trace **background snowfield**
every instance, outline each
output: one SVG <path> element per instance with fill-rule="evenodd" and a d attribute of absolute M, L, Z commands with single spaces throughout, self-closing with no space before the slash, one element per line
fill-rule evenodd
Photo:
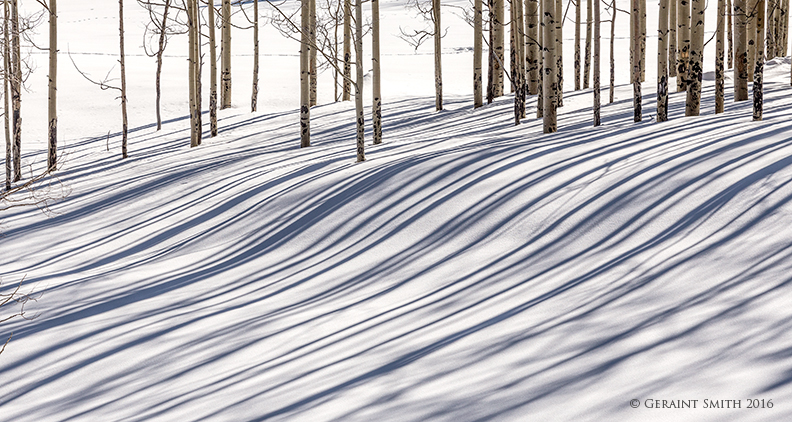
<path fill-rule="evenodd" d="M 36 209 L 13 209 L 2 214 L 0 269 L 5 291 L 25 276 L 24 287 L 42 294 L 28 310 L 41 316 L 31 321 L 15 319 L 0 326 L 0 336 L 15 335 L 0 359 L 0 421 L 260 421 L 501 421 L 776 421 L 792 419 L 792 104 L 789 57 L 767 62 L 764 122 L 751 122 L 751 102 L 733 103 L 731 79 L 726 79 L 726 113 L 714 115 L 714 79 L 705 75 L 702 117 L 684 117 L 684 93 L 670 94 L 669 122 L 654 123 L 656 37 L 648 39 L 643 123 L 632 122 L 632 87 L 627 85 L 627 36 L 617 39 L 617 101 L 610 105 L 603 90 L 602 127 L 591 128 L 591 90 L 572 92 L 573 24 L 565 24 L 566 88 L 556 134 L 544 135 L 531 96 L 526 120 L 514 127 L 511 94 L 475 111 L 472 107 L 472 29 L 445 7 L 444 76 L 446 110 L 435 113 L 431 44 L 416 51 L 398 38 L 399 29 L 424 25 L 398 0 L 382 0 L 384 144 L 372 146 L 367 132 L 367 162 L 355 164 L 354 104 L 332 102 L 332 75 L 320 76 L 319 106 L 312 109 L 312 148 L 299 149 L 298 44 L 263 28 L 260 112 L 249 114 L 252 31 L 234 30 L 234 109 L 220 111 L 220 135 L 189 149 L 185 40 L 173 38 L 164 67 L 163 131 L 154 131 L 154 61 L 142 51 L 145 10 L 125 1 L 130 119 L 129 159 L 120 159 L 120 108 L 114 92 L 101 90 L 80 77 L 68 58 L 96 78 L 117 74 L 117 2 L 85 0 L 60 5 L 59 143 L 65 158 L 58 176 L 71 193 L 46 216 Z M 23 160 L 37 172 L 45 163 L 46 54 L 33 53 L 37 68 L 23 97 Z M 698 400 L 696 409 L 646 409 L 646 400 Z M 741 400 L 741 409 L 704 409 L 704 400 Z M 773 400 L 773 408 L 748 409 L 748 399 Z M 714 41 L 707 46 L 705 71 L 714 70 Z M 628 16 L 619 14 L 617 37 L 627 35 Z M 602 80 L 607 81 L 607 38 L 603 37 Z M 649 4 L 649 33 L 656 27 L 656 5 Z M 714 28 L 714 3 L 709 4 L 707 28 Z"/>

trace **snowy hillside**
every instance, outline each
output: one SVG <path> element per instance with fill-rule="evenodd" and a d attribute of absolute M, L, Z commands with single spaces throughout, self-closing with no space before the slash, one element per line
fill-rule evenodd
<path fill-rule="evenodd" d="M 752 123 L 749 102 L 733 103 L 731 80 L 726 81 L 726 113 L 714 115 L 714 82 L 705 76 L 701 117 L 684 117 L 684 93 L 671 93 L 668 123 L 654 123 L 653 58 L 644 85 L 644 122 L 632 122 L 632 88 L 620 72 L 615 104 L 603 105 L 603 126 L 591 128 L 591 91 L 566 91 L 556 134 L 544 136 L 532 96 L 524 123 L 514 127 L 510 94 L 473 111 L 470 29 L 449 11 L 446 111 L 434 112 L 431 47 L 417 52 L 396 37 L 399 26 L 421 25 L 399 0 L 383 0 L 384 33 L 393 38 L 384 50 L 384 144 L 372 147 L 367 133 L 367 162 L 354 164 L 354 104 L 332 102 L 331 76 L 323 74 L 319 105 L 312 110 L 313 147 L 299 149 L 296 44 L 269 30 L 266 37 L 260 113 L 249 113 L 249 31 L 237 30 L 234 108 L 220 113 L 220 135 L 190 149 L 184 58 L 175 39 L 166 67 L 165 125 L 160 133 L 153 126 L 153 61 L 134 48 L 128 66 L 132 83 L 130 159 L 120 159 L 120 113 L 113 95 L 85 82 L 65 58 L 60 109 L 65 162 L 58 176 L 71 193 L 46 216 L 36 209 L 13 209 L 2 214 L 0 270 L 5 289 L 25 276 L 25 286 L 43 294 L 29 311 L 41 315 L 32 321 L 16 319 L 0 325 L 0 336 L 15 335 L 0 359 L 0 421 L 435 421 L 779 421 L 792 419 L 792 94 L 789 57 L 770 61 L 765 75 L 765 121 Z M 116 10 L 88 0 L 62 5 L 63 38 L 81 69 L 102 76 L 113 66 Z M 32 78 L 25 111 L 25 160 L 37 169 L 43 164 L 45 113 L 44 65 Z M 146 12 L 128 1 L 130 39 L 141 39 Z M 647 409 L 652 400 L 698 400 L 696 409 Z M 703 408 L 706 401 L 741 400 L 741 409 Z M 749 399 L 772 400 L 773 408 L 751 408 Z"/>

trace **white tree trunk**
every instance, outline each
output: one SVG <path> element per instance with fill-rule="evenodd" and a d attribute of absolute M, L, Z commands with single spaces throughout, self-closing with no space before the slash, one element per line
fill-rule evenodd
<path fill-rule="evenodd" d="M 254 13 L 253 22 L 253 68 L 252 85 L 251 108 L 251 112 L 257 112 L 257 106 L 259 75 L 259 19 L 258 0 L 253 1 L 253 15 Z"/>
<path fill-rule="evenodd" d="M 765 0 L 758 0 L 756 12 L 756 59 L 753 86 L 753 121 L 761 121 L 763 117 L 763 78 L 764 56 L 765 55 L 764 46 L 765 14 Z"/>
<path fill-rule="evenodd" d="M 612 14 L 611 18 L 610 47 L 610 66 L 609 81 L 610 85 L 609 96 L 609 103 L 614 103 L 615 79 L 615 60 L 614 56 L 615 32 L 615 26 L 616 16 L 618 12 L 616 9 L 616 0 L 612 0 L 611 8 Z"/>
<path fill-rule="evenodd" d="M 589 88 L 590 74 L 591 49 L 592 37 L 592 26 L 593 22 L 592 13 L 592 0 L 587 0 L 587 11 L 586 34 L 586 39 L 584 57 L 584 65 L 583 88 Z M 576 0 L 581 1 L 583 0 Z"/>
<path fill-rule="evenodd" d="M 528 91 L 529 95 L 537 95 L 539 87 L 540 64 L 539 33 L 539 0 L 526 0 L 526 10 L 528 44 L 527 57 Z"/>
<path fill-rule="evenodd" d="M 735 23 L 735 55 L 734 80 L 734 102 L 748 100 L 748 96 L 747 83 L 748 79 L 747 66 L 748 61 L 747 56 L 747 23 L 746 0 L 733 0 L 734 7 Z"/>
<path fill-rule="evenodd" d="M 642 119 L 641 77 L 640 30 L 641 32 L 640 14 L 640 0 L 632 0 L 632 23 L 633 33 L 637 35 L 631 39 L 634 54 L 632 56 L 632 72 L 633 92 L 634 114 L 634 121 L 639 123 Z"/>
<path fill-rule="evenodd" d="M 575 28 L 574 51 L 573 59 L 574 63 L 574 81 L 575 91 L 580 90 L 581 88 L 581 18 L 581 6 L 582 0 L 575 0 Z"/>
<path fill-rule="evenodd" d="M 6 159 L 5 163 L 6 175 L 6 190 L 10 190 L 13 176 L 13 161 L 12 145 L 10 129 L 11 121 L 10 122 L 9 91 L 11 62 L 10 57 L 10 47 L 9 24 L 10 17 L 8 0 L 4 0 L 3 31 L 4 35 L 3 42 L 3 60 L 5 73 L 3 78 L 4 88 L 4 94 L 3 98 L 4 102 L 3 109 L 4 113 L 5 131 Z"/>
<path fill-rule="evenodd" d="M 57 162 L 57 53 L 58 49 L 57 44 L 57 4 L 56 0 L 50 0 L 49 7 L 49 55 L 48 120 L 49 124 L 48 143 L 48 169 L 54 172 Z"/>
<path fill-rule="evenodd" d="M 13 158 L 14 175 L 13 180 L 15 182 L 21 180 L 21 133 L 22 127 L 21 104 L 22 80 L 20 36 L 18 5 L 17 0 L 11 0 L 11 89 L 12 102 Z"/>
<path fill-rule="evenodd" d="M 502 96 L 504 92 L 504 71 L 503 67 L 504 59 L 504 0 L 494 0 L 494 19 L 491 30 L 493 34 L 493 42 L 492 46 L 495 54 L 493 65 L 493 96 L 498 97 Z"/>
<path fill-rule="evenodd" d="M 209 19 L 209 29 L 210 69 L 210 124 L 211 136 L 214 137 L 218 135 L 217 110 L 217 75 L 216 50 L 215 17 L 214 0 L 207 0 Z"/>
<path fill-rule="evenodd" d="M 317 103 L 317 53 L 316 18 L 316 0 L 310 0 L 309 30 L 310 46 L 310 105 L 314 107 Z"/>
<path fill-rule="evenodd" d="M 748 62 L 747 66 L 748 78 L 749 80 L 753 79 L 753 74 L 756 61 L 756 14 L 757 0 L 748 0 L 747 8 L 748 18 L 746 31 L 747 51 L 747 58 Z"/>
<path fill-rule="evenodd" d="M 231 84 L 232 80 L 231 75 L 231 0 L 222 0 L 222 20 L 221 43 L 221 109 L 230 108 L 232 104 L 231 97 Z"/>
<path fill-rule="evenodd" d="M 717 0 L 717 10 L 718 18 L 716 32 L 716 56 L 715 79 L 715 114 L 724 112 L 724 52 L 724 46 L 726 13 L 725 0 Z"/>
<path fill-rule="evenodd" d="M 301 141 L 301 147 L 309 147 L 310 145 L 310 62 L 309 43 L 310 9 L 309 0 L 301 0 L 301 38 L 300 61 L 301 102 L 300 111 Z"/>
<path fill-rule="evenodd" d="M 365 161 L 364 138 L 364 127 L 363 94 L 363 49 L 362 4 L 363 0 L 356 0 L 355 13 L 355 50 L 356 54 L 355 58 L 356 68 L 355 99 L 357 127 L 356 145 L 357 155 L 357 162 Z"/>
<path fill-rule="evenodd" d="M 342 101 L 349 101 L 351 96 L 351 12 L 351 0 L 344 0 L 344 8 L 343 31 L 344 35 L 343 48 L 344 59 L 343 70 L 343 84 Z"/>
<path fill-rule="evenodd" d="M 380 33 L 379 0 L 371 0 L 372 8 L 372 53 L 373 75 L 372 81 L 373 103 L 372 112 L 373 132 L 374 144 L 380 144 L 382 141 L 381 102 L 380 45 Z"/>
<path fill-rule="evenodd" d="M 668 41 L 668 70 L 669 78 L 678 76 L 677 75 L 677 7 L 679 0 L 669 0 L 669 21 L 668 26 L 669 30 Z"/>
<path fill-rule="evenodd" d="M 657 80 L 657 122 L 668 121 L 667 111 L 668 103 L 668 57 L 669 13 L 668 6 L 669 0 L 659 0 L 658 47 Z"/>
<path fill-rule="evenodd" d="M 483 21 L 482 0 L 474 0 L 474 61 L 473 81 L 474 93 L 474 109 L 483 106 L 483 96 L 482 77 L 483 71 L 482 67 L 483 39 Z"/>
<path fill-rule="evenodd" d="M 703 61 L 704 17 L 705 5 L 703 0 L 692 0 L 691 41 L 689 68 L 689 77 L 687 87 L 686 110 L 686 116 L 698 116 L 700 112 L 700 105 L 702 85 Z"/>
<path fill-rule="evenodd" d="M 691 9 L 690 0 L 681 0 L 679 5 L 677 22 L 678 28 L 678 45 L 679 53 L 677 61 L 677 91 L 681 92 L 686 90 L 689 68 L 690 44 L 691 35 L 690 20 Z"/>
<path fill-rule="evenodd" d="M 438 111 L 443 109 L 442 76 L 442 63 L 441 59 L 442 49 L 441 44 L 442 32 L 441 23 L 440 0 L 432 0 L 432 18 L 434 25 L 433 35 L 434 41 L 434 59 L 435 81 L 435 104 Z"/>
<path fill-rule="evenodd" d="M 155 84 L 156 98 L 155 102 L 157 125 L 157 131 L 161 130 L 161 77 L 163 62 L 163 55 L 166 44 L 167 36 L 167 30 L 166 32 L 168 14 L 170 6 L 170 0 L 166 0 L 164 6 L 157 53 L 156 55 L 157 59 L 157 68 L 155 78 Z"/>
<path fill-rule="evenodd" d="M 120 44 L 120 62 L 121 84 L 121 96 L 122 118 L 122 157 L 127 158 L 128 119 L 127 110 L 126 85 L 125 62 L 124 39 L 124 28 L 123 5 L 123 0 L 119 0 L 119 22 Z"/>
<path fill-rule="evenodd" d="M 600 77 L 601 72 L 600 63 L 600 54 L 601 50 L 600 39 L 601 20 L 600 15 L 600 4 L 599 0 L 593 2 L 594 25 L 593 32 L 594 41 L 593 64 L 593 97 L 594 105 L 593 103 L 594 119 L 593 124 L 595 127 L 600 125 L 600 102 L 601 104 Z"/>
<path fill-rule="evenodd" d="M 563 0 L 557 0 L 555 4 L 556 5 L 555 14 L 555 24 L 556 24 L 554 37 L 556 45 L 554 54 L 557 62 L 556 65 L 557 78 L 556 89 L 557 100 L 556 107 L 562 107 L 563 105 L 563 36 Z"/>
<path fill-rule="evenodd" d="M 556 6 L 556 2 L 552 0 L 542 0 L 543 4 L 543 60 L 544 64 L 543 81 L 543 133 L 552 133 L 557 132 L 557 104 L 558 98 L 557 59 L 555 53 L 555 49 L 557 45 L 556 34 L 557 23 L 554 17 L 557 11 Z"/>

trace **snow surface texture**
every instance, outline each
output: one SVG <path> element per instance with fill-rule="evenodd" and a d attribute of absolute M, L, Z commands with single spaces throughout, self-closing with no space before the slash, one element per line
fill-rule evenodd
<path fill-rule="evenodd" d="M 221 135 L 189 149 L 183 40 L 173 40 L 166 65 L 163 132 L 153 129 L 153 62 L 136 47 L 147 15 L 128 1 L 130 104 L 130 159 L 120 160 L 120 113 L 113 93 L 99 91 L 62 61 L 60 140 L 67 154 L 60 178 L 72 192 L 49 219 L 37 210 L 21 209 L 4 213 L 0 271 L 6 288 L 26 274 L 26 285 L 44 294 L 29 311 L 41 313 L 34 321 L 15 320 L 0 327 L 0 335 L 13 331 L 14 338 L 0 358 L 0 421 L 300 420 L 305 421 L 527 421 L 779 421 L 792 419 L 792 124 L 788 58 L 769 61 L 765 79 L 765 121 L 751 122 L 750 102 L 734 103 L 728 79 L 725 114 L 714 115 L 713 81 L 705 80 L 701 117 L 684 118 L 684 93 L 670 95 L 669 122 L 654 124 L 653 44 L 650 37 L 643 123 L 632 123 L 631 86 L 618 86 L 616 103 L 603 106 L 603 127 L 591 128 L 591 91 L 566 92 L 556 135 L 542 135 L 541 123 L 530 116 L 515 128 L 510 95 L 473 112 L 469 29 L 449 12 L 445 62 L 446 111 L 434 113 L 431 45 L 416 54 L 396 37 L 398 26 L 421 25 L 398 1 L 383 1 L 384 145 L 367 146 L 368 162 L 354 165 L 354 112 L 352 103 L 328 104 L 332 97 L 329 73 L 322 76 L 319 106 L 312 110 L 313 147 L 299 150 L 296 44 L 265 30 L 260 113 L 249 114 L 249 32 L 235 31 L 235 108 L 220 113 Z M 82 70 L 102 76 L 113 66 L 117 10 L 89 1 L 61 4 L 61 38 Z M 33 76 L 25 101 L 24 161 L 40 169 L 44 158 L 46 70 L 42 64 Z M 698 400 L 696 409 L 646 409 L 646 400 Z M 703 400 L 741 400 L 741 409 L 703 409 Z M 773 399 L 773 409 L 748 409 L 748 399 Z M 571 25 L 567 25 L 565 47 L 571 60 Z M 628 78 L 622 57 L 618 83 Z M 619 15 L 623 35 L 629 20 Z M 707 71 L 715 58 L 708 49 Z M 573 83 L 569 60 L 566 83 Z"/>

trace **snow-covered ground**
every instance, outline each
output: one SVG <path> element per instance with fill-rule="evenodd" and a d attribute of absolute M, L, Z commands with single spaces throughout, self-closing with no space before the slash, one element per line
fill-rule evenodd
<path fill-rule="evenodd" d="M 591 90 L 572 92 L 571 60 L 567 64 L 565 104 L 559 112 L 559 133 L 544 135 L 531 97 L 528 118 L 514 127 L 511 95 L 472 111 L 472 31 L 448 8 L 445 66 L 446 111 L 434 112 L 431 45 L 416 52 L 397 37 L 398 29 L 423 25 L 397 0 L 383 0 L 384 145 L 367 146 L 367 162 L 355 165 L 353 103 L 333 103 L 330 72 L 321 76 L 320 105 L 312 109 L 313 147 L 299 149 L 297 46 L 269 28 L 263 31 L 260 112 L 249 113 L 251 31 L 235 30 L 234 108 L 220 112 L 220 135 L 189 149 L 183 40 L 173 39 L 165 66 L 164 128 L 154 129 L 153 62 L 140 47 L 147 14 L 133 2 L 126 2 L 130 95 L 130 159 L 120 159 L 120 111 L 115 93 L 98 90 L 73 69 L 65 50 L 83 70 L 100 79 L 115 65 L 117 5 L 85 0 L 61 4 L 60 137 L 66 160 L 58 176 L 71 193 L 46 216 L 36 209 L 15 209 L 2 214 L 0 274 L 6 287 L 25 276 L 25 286 L 43 294 L 29 309 L 40 317 L 0 324 L 0 335 L 15 334 L 0 360 L 0 421 L 298 420 L 305 421 L 527 421 L 779 421 L 792 419 L 792 106 L 789 57 L 767 63 L 764 122 L 752 122 L 749 102 L 733 103 L 731 79 L 727 79 L 726 112 L 714 115 L 714 78 L 706 76 L 701 117 L 684 117 L 684 93 L 671 94 L 670 122 L 654 123 L 653 45 L 650 37 L 643 123 L 632 122 L 632 87 L 626 83 L 626 37 L 620 39 L 616 102 L 603 107 L 603 126 L 591 128 Z M 24 99 L 24 160 L 36 169 L 42 166 L 46 123 L 46 55 L 32 54 L 38 65 Z M 648 409 L 654 400 L 684 401 L 695 409 Z M 707 409 L 712 401 L 740 400 L 741 409 Z M 573 27 L 567 25 L 564 48 L 571 59 Z M 752 400 L 772 400 L 773 408 L 750 408 Z M 607 38 L 603 47 L 603 80 L 607 80 Z M 714 69 L 710 42 L 705 70 Z M 616 22 L 625 34 L 627 16 Z"/>

